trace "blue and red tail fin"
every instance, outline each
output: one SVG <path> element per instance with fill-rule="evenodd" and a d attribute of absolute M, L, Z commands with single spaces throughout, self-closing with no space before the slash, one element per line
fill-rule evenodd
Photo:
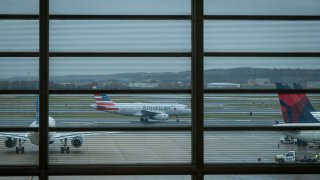
<path fill-rule="evenodd" d="M 106 105 L 115 105 L 115 104 L 109 97 L 106 93 L 96 93 L 94 94 L 95 96 L 96 104 L 97 106 Z M 101 88 L 97 83 L 93 83 L 92 88 L 95 90 L 101 89 Z"/>
<path fill-rule="evenodd" d="M 283 118 L 285 123 L 319 123 L 319 121 L 310 113 L 315 111 L 315 110 L 305 93 L 286 94 L 282 93 L 278 93 L 279 101 L 280 101 Z M 277 90 L 278 89 L 292 89 L 288 84 L 284 83 L 276 83 Z M 294 88 L 299 88 L 296 84 Z"/>

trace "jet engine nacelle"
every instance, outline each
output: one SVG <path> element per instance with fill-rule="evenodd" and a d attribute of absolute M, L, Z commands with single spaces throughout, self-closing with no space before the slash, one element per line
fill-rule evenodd
<path fill-rule="evenodd" d="M 72 146 L 77 148 L 81 146 L 83 142 L 82 139 L 82 138 L 83 137 L 77 136 L 73 138 L 72 137 L 71 142 Z"/>
<path fill-rule="evenodd" d="M 16 147 L 17 141 L 17 139 L 9 137 L 6 137 L 5 140 L 5 146 L 9 148 L 11 148 Z"/>
<path fill-rule="evenodd" d="M 169 115 L 167 114 L 161 113 L 163 114 L 156 114 L 156 115 L 152 117 L 152 119 L 157 120 L 168 120 L 169 119 Z"/>

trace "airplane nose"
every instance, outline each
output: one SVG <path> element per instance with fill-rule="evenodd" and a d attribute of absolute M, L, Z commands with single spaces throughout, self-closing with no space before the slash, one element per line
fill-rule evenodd
<path fill-rule="evenodd" d="M 90 107 L 96 109 L 96 104 L 91 104 Z"/>

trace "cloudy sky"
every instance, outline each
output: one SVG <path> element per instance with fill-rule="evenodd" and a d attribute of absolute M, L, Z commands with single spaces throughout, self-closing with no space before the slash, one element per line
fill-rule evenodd
<path fill-rule="evenodd" d="M 104 21 L 52 20 L 50 24 L 50 52 L 57 52 L 187 52 L 191 52 L 191 22 L 187 20 L 167 20 L 153 21 L 143 20 L 135 21 L 125 20 L 121 21 L 115 20 Z M 320 52 L 320 21 L 220 21 L 205 21 L 204 28 L 204 51 L 209 52 Z M 108 74 L 132 72 L 177 72 L 190 70 L 190 58 L 50 58 L 50 76 Z M 190 0 L 136 0 L 134 5 L 131 0 L 50 0 L 52 14 L 160 14 L 176 14 L 187 15 L 191 14 Z M 240 0 L 205 0 L 205 14 L 250 14 L 295 15 L 320 15 L 320 0 Z M 0 20 L 0 51 L 5 52 L 37 52 L 39 48 L 39 24 L 37 20 Z M 320 68 L 319 58 L 263 58 L 207 57 L 205 61 L 205 69 L 220 68 L 248 67 L 265 68 L 293 68 L 316 69 Z M 2 57 L 0 63 L 0 76 L 4 78 L 18 76 L 38 76 L 38 58 L 6 58 Z M 0 13 L 5 14 L 15 13 L 28 14 L 38 14 L 38 0 L 1 0 Z"/>

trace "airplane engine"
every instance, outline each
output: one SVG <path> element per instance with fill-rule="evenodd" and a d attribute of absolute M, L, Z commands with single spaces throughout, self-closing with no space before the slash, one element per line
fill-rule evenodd
<path fill-rule="evenodd" d="M 168 120 L 169 119 L 169 115 L 167 114 L 161 113 L 163 114 L 156 114 L 156 115 L 152 117 L 152 119 L 157 120 Z"/>
<path fill-rule="evenodd" d="M 77 136 L 73 138 L 72 137 L 71 142 L 72 146 L 77 148 L 81 146 L 83 142 L 83 141 L 81 136 Z"/>
<path fill-rule="evenodd" d="M 10 137 L 6 137 L 5 141 L 5 145 L 6 147 L 11 148 L 16 147 L 17 141 L 17 139 L 14 139 Z"/>

